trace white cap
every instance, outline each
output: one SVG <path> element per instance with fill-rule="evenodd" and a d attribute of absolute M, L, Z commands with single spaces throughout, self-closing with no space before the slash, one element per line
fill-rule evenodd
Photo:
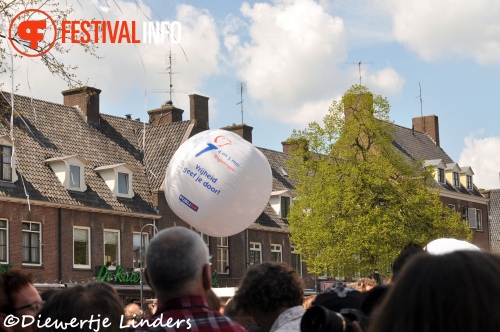
<path fill-rule="evenodd" d="M 425 246 L 424 249 L 431 254 L 436 255 L 451 253 L 451 252 L 463 250 L 480 251 L 480 248 L 468 242 L 451 238 L 441 238 L 432 241 Z"/>

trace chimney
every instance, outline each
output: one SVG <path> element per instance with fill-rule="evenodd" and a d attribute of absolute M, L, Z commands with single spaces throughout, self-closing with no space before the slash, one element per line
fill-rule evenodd
<path fill-rule="evenodd" d="M 198 133 L 209 129 L 209 117 L 208 102 L 209 98 L 207 97 L 195 94 L 189 95 L 190 101 L 190 120 L 195 122 L 195 132 Z"/>
<path fill-rule="evenodd" d="M 62 91 L 64 98 L 64 106 L 76 106 L 82 113 L 88 123 L 100 123 L 99 102 L 99 95 L 101 92 L 101 90 L 92 87 L 85 86 L 81 87 Z"/>
<path fill-rule="evenodd" d="M 412 119 L 412 123 L 414 130 L 425 133 L 434 141 L 437 146 L 440 146 L 439 133 L 438 117 L 434 115 L 430 115 L 428 116 L 416 117 Z"/>
<path fill-rule="evenodd" d="M 283 147 L 283 153 L 286 154 L 290 154 L 294 151 L 300 148 L 301 148 L 305 151 L 308 151 L 308 141 L 305 139 L 294 139 L 290 138 L 285 141 L 281 142 L 281 143 Z"/>
<path fill-rule="evenodd" d="M 368 110 L 373 113 L 373 95 L 370 93 L 362 93 L 360 94 L 345 94 L 342 99 L 344 106 L 344 112 L 345 120 L 347 120 L 351 114 L 357 111 Z"/>
<path fill-rule="evenodd" d="M 239 125 L 234 125 L 221 128 L 221 129 L 233 132 L 252 144 L 252 133 L 253 127 L 243 124 Z"/>
<path fill-rule="evenodd" d="M 182 121 L 182 115 L 184 111 L 181 109 L 177 108 L 173 105 L 172 101 L 169 100 L 160 108 L 148 111 L 149 117 L 149 123 L 152 125 L 156 125 L 165 124 Z"/>

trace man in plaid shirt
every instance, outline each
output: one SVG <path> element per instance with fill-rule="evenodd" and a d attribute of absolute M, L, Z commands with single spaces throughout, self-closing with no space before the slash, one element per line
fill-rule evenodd
<path fill-rule="evenodd" d="M 145 277 L 148 283 L 155 292 L 158 299 L 158 309 L 155 314 L 147 320 L 137 322 L 130 327 L 130 331 L 169 331 L 173 332 L 196 331 L 244 332 L 245 331 L 240 325 L 216 311 L 209 309 L 206 298 L 211 285 L 211 277 L 210 258 L 207 247 L 201 237 L 195 232 L 183 227 L 173 227 L 161 231 L 152 238 L 147 251 Z"/>

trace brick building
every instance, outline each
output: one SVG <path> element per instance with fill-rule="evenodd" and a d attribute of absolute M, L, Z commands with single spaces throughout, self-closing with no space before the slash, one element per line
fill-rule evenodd
<path fill-rule="evenodd" d="M 14 107 L 16 111 L 12 138 L 8 121 L 10 107 L 5 101 L 0 105 L 5 116 L 0 127 L 0 145 L 2 149 L 2 177 L 0 181 L 0 263 L 3 269 L 22 269 L 32 273 L 39 287 L 46 285 L 84 283 L 95 279 L 113 282 L 125 300 L 137 299 L 141 244 L 143 252 L 155 228 L 161 229 L 177 225 L 190 227 L 171 211 L 164 197 L 163 184 L 165 170 L 171 157 L 180 145 L 190 137 L 209 128 L 208 97 L 190 94 L 190 120 L 182 120 L 183 111 L 168 103 L 163 107 L 149 111 L 149 123 L 103 114 L 99 108 L 99 89 L 85 87 L 63 91 L 64 105 L 14 95 Z M 263 153 L 268 157 L 273 169 L 273 195 L 261 216 L 248 230 L 227 238 L 213 238 L 202 234 L 214 259 L 213 273 L 218 275 L 218 285 L 223 286 L 237 286 L 249 264 L 271 260 L 289 262 L 308 280 L 313 281 L 307 274 L 299 255 L 292 253 L 286 220 L 281 214 L 286 212 L 290 204 L 293 186 L 282 172 L 286 169 L 284 154 L 262 149 Z M 251 127 L 244 126 L 245 138 L 251 141 Z M 146 285 L 146 296 L 152 295 Z"/>
<path fill-rule="evenodd" d="M 156 228 L 161 229 L 177 225 L 190 227 L 171 211 L 164 196 L 163 180 L 167 164 L 179 146 L 190 137 L 209 128 L 208 97 L 190 94 L 190 120 L 183 120 L 183 111 L 169 102 L 160 108 L 149 111 L 149 123 L 103 114 L 99 108 L 99 89 L 85 87 L 63 91 L 64 105 L 14 95 L 14 106 L 16 114 L 11 138 L 9 123 L 9 104 L 0 103 L 3 116 L 0 125 L 1 171 L 0 186 L 0 263 L 3 268 L 23 269 L 33 274 L 39 286 L 57 284 L 71 285 L 96 279 L 112 281 L 126 301 L 138 298 L 137 274 L 143 260 L 140 256 Z M 203 237 L 213 257 L 212 269 L 219 286 L 237 286 L 248 265 L 266 261 L 280 261 L 288 263 L 302 275 L 307 288 L 315 288 L 316 282 L 289 241 L 289 230 L 286 216 L 294 195 L 294 184 L 287 174 L 288 147 L 284 142 L 282 152 L 259 148 L 269 161 L 272 171 L 273 185 L 272 194 L 262 214 L 247 230 L 226 238 Z M 440 147 L 437 118 L 426 118 L 436 123 L 419 127 L 418 118 L 414 122 L 414 130 L 395 125 L 394 146 L 409 158 L 423 159 L 436 169 L 436 183 L 440 186 L 442 201 L 461 212 L 475 230 L 473 242 L 483 248 L 489 248 L 487 216 L 487 201 L 473 185 L 471 168 L 457 166 Z M 253 128 L 244 124 L 222 128 L 234 132 L 251 142 Z M 454 183 L 454 173 L 458 173 L 459 183 Z M 153 296 L 146 285 L 146 296 Z M 119 274 L 112 280 L 112 273 Z"/>
<path fill-rule="evenodd" d="M 472 243 L 485 250 L 490 250 L 488 217 L 489 213 L 488 206 L 488 198 L 483 196 L 474 184 L 473 178 L 474 174 L 472 168 L 464 165 L 457 165 L 440 146 L 438 117 L 434 115 L 412 118 L 412 129 L 395 125 L 393 146 L 407 158 L 412 158 L 416 160 L 424 160 L 427 167 L 431 167 L 434 172 L 436 186 L 439 191 L 442 203 L 454 211 L 461 214 L 463 219 L 473 231 Z"/>

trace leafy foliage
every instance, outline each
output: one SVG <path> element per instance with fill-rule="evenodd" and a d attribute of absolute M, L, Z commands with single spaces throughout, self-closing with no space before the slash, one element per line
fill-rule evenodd
<path fill-rule="evenodd" d="M 288 143 L 294 143 L 289 166 L 291 170 L 290 176 L 299 182 L 296 187 L 297 197 L 291 207 L 289 217 L 291 239 L 303 256 L 311 272 L 319 275 L 348 276 L 360 271 L 365 276 L 379 268 L 381 274 L 385 274 L 393 260 L 405 245 L 411 242 L 422 245 L 440 237 L 471 238 L 471 232 L 457 213 L 452 213 L 439 201 L 439 193 L 434 184 L 432 171 L 423 167 L 423 161 L 407 160 L 393 146 L 393 126 L 389 121 L 389 102 L 381 96 L 373 96 L 366 87 L 355 85 L 348 90 L 341 101 L 334 101 L 324 119 L 323 125 L 313 122 L 304 130 L 293 133 Z"/>

